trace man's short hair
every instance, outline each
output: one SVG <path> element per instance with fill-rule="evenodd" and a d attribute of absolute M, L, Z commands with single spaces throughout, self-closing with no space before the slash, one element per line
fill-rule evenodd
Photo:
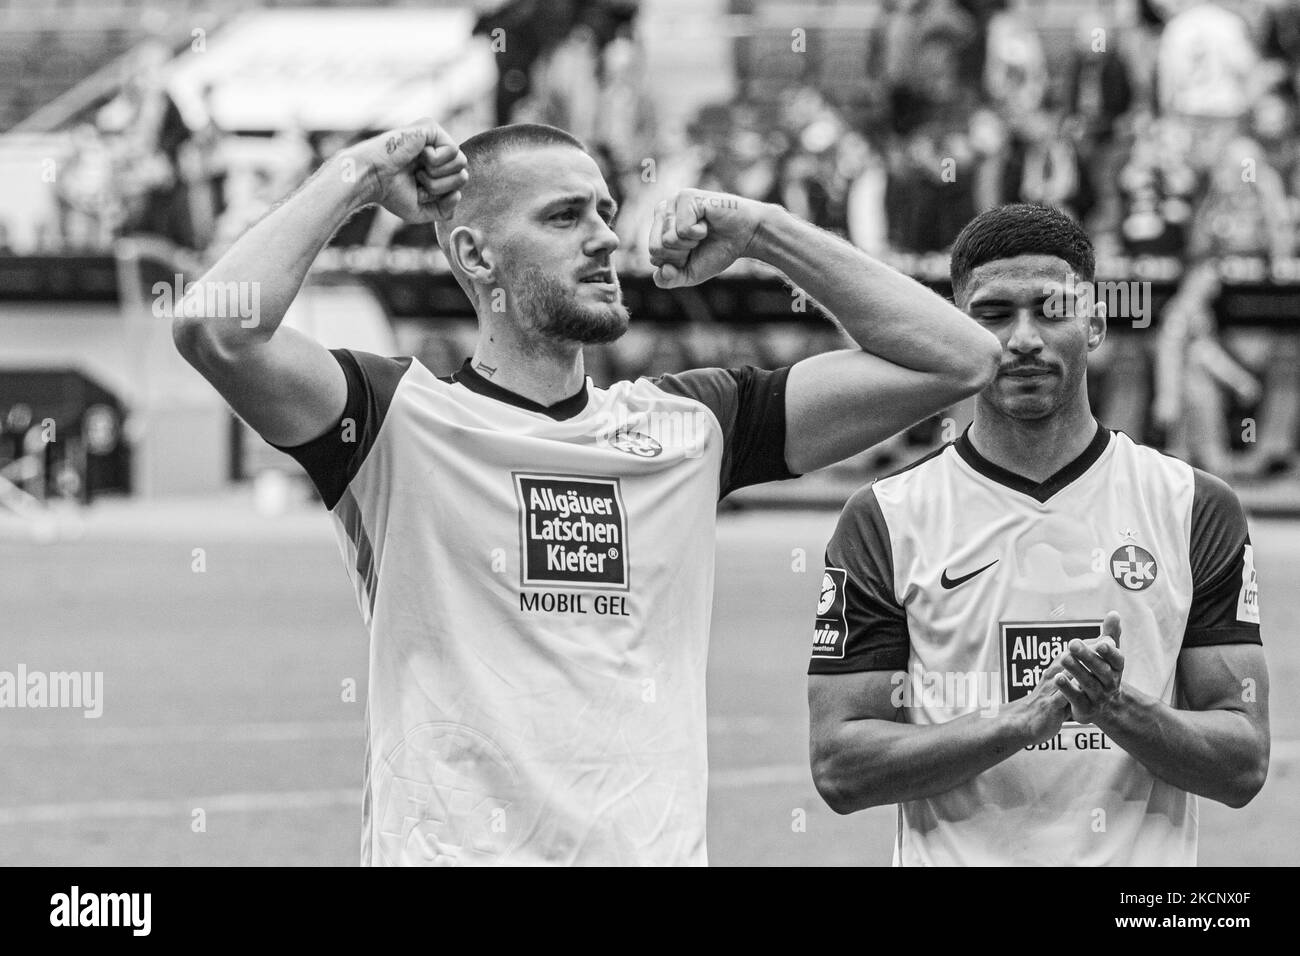
<path fill-rule="evenodd" d="M 465 154 L 471 176 L 476 165 L 489 166 L 508 152 L 528 148 L 540 148 L 550 146 L 569 146 L 589 153 L 586 146 L 571 134 L 556 127 L 540 124 L 523 123 L 501 126 L 475 134 L 460 144 L 461 151 Z"/>
<path fill-rule="evenodd" d="M 1050 255 L 1065 260 L 1081 280 L 1092 282 L 1095 272 L 1095 253 L 1090 239 L 1077 223 L 1059 210 L 1045 205 L 1018 203 L 1005 205 L 983 212 L 968 223 L 954 242 L 951 255 L 950 273 L 954 294 L 959 294 L 974 269 L 988 262 L 1025 255 Z"/>
<path fill-rule="evenodd" d="M 528 149 L 562 146 L 574 148 L 590 155 L 590 151 L 579 139 L 559 128 L 541 124 L 512 124 L 483 131 L 470 137 L 459 145 L 466 158 L 468 179 L 461 191 L 462 199 L 451 221 L 436 223 L 438 242 L 446 253 L 446 238 L 455 227 L 464 223 L 478 212 L 484 199 L 493 195 L 493 170 L 500 160 L 510 153 Z"/>

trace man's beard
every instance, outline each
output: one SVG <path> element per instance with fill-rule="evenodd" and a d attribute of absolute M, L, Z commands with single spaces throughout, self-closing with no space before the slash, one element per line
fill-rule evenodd
<path fill-rule="evenodd" d="M 620 298 L 608 303 L 591 304 L 580 301 L 576 293 L 566 287 L 564 283 L 537 269 L 529 269 L 517 277 L 515 300 L 517 314 L 525 330 L 538 334 L 549 339 L 585 344 L 601 344 L 615 341 L 627 331 L 630 315 Z"/>

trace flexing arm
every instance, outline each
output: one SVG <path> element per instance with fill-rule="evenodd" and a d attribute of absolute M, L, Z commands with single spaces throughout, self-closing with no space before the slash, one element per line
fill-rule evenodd
<path fill-rule="evenodd" d="M 975 713 L 938 725 L 917 725 L 901 722 L 893 698 L 901 672 L 867 671 L 855 673 L 810 675 L 809 683 L 810 731 L 810 760 L 814 782 L 823 799 L 835 812 L 845 814 L 873 806 L 926 798 L 951 790 L 1029 746 L 1052 738 L 1069 712 L 1068 703 L 1050 682 L 1039 685 L 1030 695 L 1000 708 L 993 717 Z"/>
<path fill-rule="evenodd" d="M 340 418 L 347 398 L 346 378 L 336 361 L 320 343 L 280 324 L 316 256 L 339 227 L 362 206 L 377 202 L 409 222 L 429 222 L 451 214 L 465 179 L 465 158 L 438 125 L 424 121 L 353 146 L 326 162 L 307 183 L 242 236 L 189 293 L 173 323 L 174 340 L 180 353 L 210 382 L 242 418 L 272 444 L 294 446 L 318 437 Z M 207 288 L 243 289 L 251 289 L 242 300 L 257 303 L 253 316 L 209 315 L 208 303 L 219 297 L 204 295 Z"/>
<path fill-rule="evenodd" d="M 995 337 L 951 304 L 916 281 L 879 262 L 839 238 L 798 219 L 778 207 L 767 206 L 748 254 L 777 268 L 837 319 L 860 348 L 815 355 L 792 366 L 787 387 L 787 462 L 794 473 L 803 473 L 846 458 L 982 389 L 995 373 L 1001 349 Z"/>
<path fill-rule="evenodd" d="M 787 421 L 786 460 L 791 472 L 802 473 L 846 458 L 983 388 L 995 373 L 1001 349 L 995 337 L 943 298 L 835 236 L 796 218 L 783 208 L 724 194 L 684 189 L 671 205 L 661 202 L 652 228 L 651 249 L 658 284 L 670 287 L 696 284 L 722 271 L 739 257 L 750 256 L 775 267 L 837 319 L 861 348 L 827 353 L 801 361 L 791 368 L 786 395 Z"/>

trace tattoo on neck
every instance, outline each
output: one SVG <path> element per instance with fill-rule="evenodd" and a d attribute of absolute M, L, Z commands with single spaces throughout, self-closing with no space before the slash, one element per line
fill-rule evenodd
<path fill-rule="evenodd" d="M 498 367 L 490 366 L 482 362 L 476 363 L 476 369 L 486 375 L 490 378 L 494 376 L 498 369 Z"/>

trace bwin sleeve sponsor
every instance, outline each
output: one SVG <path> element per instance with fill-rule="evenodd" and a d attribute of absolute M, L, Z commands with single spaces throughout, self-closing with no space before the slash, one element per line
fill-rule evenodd
<path fill-rule="evenodd" d="M 844 659 L 848 629 L 847 625 L 845 588 L 847 571 L 841 568 L 827 567 L 824 572 L 815 620 L 812 658 Z"/>

